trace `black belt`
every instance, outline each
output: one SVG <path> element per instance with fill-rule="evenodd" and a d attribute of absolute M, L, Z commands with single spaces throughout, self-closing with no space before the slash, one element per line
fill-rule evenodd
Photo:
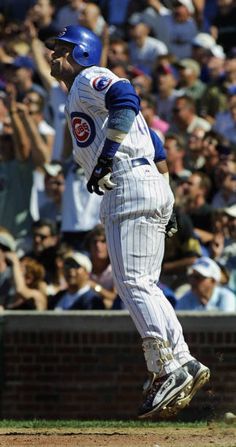
<path fill-rule="evenodd" d="M 150 165 L 149 161 L 145 158 L 142 157 L 142 158 L 131 159 L 132 168 L 133 167 L 135 167 L 143 165 Z"/>

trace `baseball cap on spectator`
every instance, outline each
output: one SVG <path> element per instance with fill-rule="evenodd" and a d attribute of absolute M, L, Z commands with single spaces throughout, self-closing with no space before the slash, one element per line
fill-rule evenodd
<path fill-rule="evenodd" d="M 191 267 L 188 272 L 190 275 L 194 272 L 196 271 L 197 272 L 201 275 L 206 278 L 213 278 L 216 282 L 220 282 L 221 278 L 221 270 L 217 263 L 212 259 L 208 257 L 202 257 L 198 259 L 197 259 Z"/>
<path fill-rule="evenodd" d="M 230 146 L 223 144 L 217 144 L 216 146 L 216 150 L 217 150 L 220 156 L 221 157 L 225 157 L 223 158 L 230 156 L 232 154 L 232 150 Z"/>
<path fill-rule="evenodd" d="M 14 68 L 18 69 L 21 68 L 27 68 L 33 70 L 35 69 L 35 66 L 33 61 L 30 57 L 26 56 L 17 56 L 10 65 Z"/>
<path fill-rule="evenodd" d="M 173 6 L 173 7 L 181 5 L 185 6 L 187 10 L 188 10 L 190 14 L 193 14 L 195 10 L 194 6 L 191 0 L 176 0 L 178 1 L 174 1 Z"/>
<path fill-rule="evenodd" d="M 59 162 L 53 162 L 53 161 L 50 163 L 45 163 L 43 167 L 46 173 L 50 176 L 54 177 L 56 176 L 63 171 L 62 164 Z"/>
<path fill-rule="evenodd" d="M 178 77 L 178 73 L 176 72 L 176 68 L 172 65 L 168 63 L 162 63 L 157 66 L 157 73 L 161 74 L 165 74 L 166 75 L 171 74 L 175 77 Z"/>
<path fill-rule="evenodd" d="M 229 95 L 233 95 L 231 96 L 236 95 L 236 85 L 231 85 L 233 86 L 229 86 L 227 89 L 228 96 Z"/>
<path fill-rule="evenodd" d="M 232 205 L 232 206 L 224 208 L 223 210 L 224 212 L 225 213 L 231 217 L 236 218 L 236 205 Z"/>
<path fill-rule="evenodd" d="M 148 24 L 144 17 L 141 13 L 135 12 L 137 13 L 133 13 L 130 17 L 128 21 L 128 24 L 132 26 L 135 26 L 142 22 L 143 23 L 147 24 L 148 26 Z"/>
<path fill-rule="evenodd" d="M 226 57 L 226 55 L 225 55 L 223 47 L 220 45 L 214 45 L 213 47 L 209 49 L 210 52 L 212 56 L 213 56 L 220 59 L 225 59 Z"/>
<path fill-rule="evenodd" d="M 200 74 L 200 66 L 198 62 L 193 59 L 189 58 L 187 58 L 179 61 L 175 64 L 177 68 L 184 69 L 190 69 L 195 72 L 198 77 Z"/>
<path fill-rule="evenodd" d="M 6 232 L 0 231 L 0 246 L 1 246 L 5 248 L 10 251 L 15 251 L 16 249 L 16 244 L 14 239 L 12 235 Z"/>
<path fill-rule="evenodd" d="M 205 48 L 203 49 L 209 50 L 216 45 L 216 41 L 215 40 L 210 34 L 206 33 L 198 33 L 194 38 L 192 41 L 192 45 L 198 47 Z"/>
<path fill-rule="evenodd" d="M 89 258 L 89 257 L 82 253 L 78 252 L 74 252 L 65 256 L 64 261 L 65 265 L 77 267 L 77 268 L 82 267 L 89 273 L 91 273 L 92 269 L 92 264 Z"/>

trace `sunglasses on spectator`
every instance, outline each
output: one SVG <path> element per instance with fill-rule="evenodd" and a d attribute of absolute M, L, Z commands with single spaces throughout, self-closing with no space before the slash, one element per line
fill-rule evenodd
<path fill-rule="evenodd" d="M 192 278 L 198 280 L 202 280 L 206 278 L 206 277 L 197 272 L 193 271 L 190 276 Z"/>
<path fill-rule="evenodd" d="M 54 180 L 50 180 L 49 179 L 48 184 L 53 185 L 59 186 L 64 185 L 65 182 L 64 181 Z"/>
<path fill-rule="evenodd" d="M 33 236 L 33 238 L 40 238 L 41 240 L 45 240 L 47 238 L 51 236 L 52 235 L 46 235 L 39 233 L 34 233 Z"/>
<path fill-rule="evenodd" d="M 77 269 L 81 267 L 82 266 L 75 261 L 73 260 L 67 260 L 65 261 L 64 262 L 64 268 L 67 269 L 73 268 Z"/>
<path fill-rule="evenodd" d="M 0 245 L 0 250 L 4 251 L 2 252 L 7 252 L 11 250 L 7 247 L 1 244 Z"/>
<path fill-rule="evenodd" d="M 174 107 L 173 109 L 173 113 L 178 113 L 182 111 L 185 107 Z"/>

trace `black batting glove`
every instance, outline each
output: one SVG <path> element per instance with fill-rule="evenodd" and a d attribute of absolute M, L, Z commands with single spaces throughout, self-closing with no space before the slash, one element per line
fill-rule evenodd
<path fill-rule="evenodd" d="M 111 181 L 112 169 L 112 165 L 113 159 L 111 158 L 99 157 L 97 163 L 87 184 L 87 188 L 90 193 L 94 192 L 99 195 L 103 195 L 105 190 L 110 190 L 114 188 L 115 184 Z"/>
<path fill-rule="evenodd" d="M 173 209 L 172 214 L 166 226 L 166 237 L 170 238 L 174 236 L 174 235 L 178 230 L 178 224 L 177 220 L 176 213 L 175 209 Z"/>

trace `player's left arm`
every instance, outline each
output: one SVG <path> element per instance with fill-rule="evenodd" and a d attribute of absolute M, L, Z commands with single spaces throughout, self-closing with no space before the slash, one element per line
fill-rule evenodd
<path fill-rule="evenodd" d="M 149 129 L 155 151 L 154 161 L 158 170 L 164 177 L 168 184 L 169 184 L 169 173 L 168 166 L 166 158 L 166 152 L 160 139 L 156 133 L 151 129 Z M 167 225 L 166 226 L 166 236 L 168 237 L 172 237 L 178 230 L 178 224 L 176 215 L 175 208 L 173 208 L 172 214 Z"/>
<path fill-rule="evenodd" d="M 107 132 L 106 137 L 102 151 L 98 159 L 97 163 L 87 184 L 87 188 L 90 193 L 94 192 L 101 195 L 105 192 L 102 191 L 113 189 L 115 185 L 111 180 L 113 159 L 119 147 L 129 132 L 133 124 L 134 120 L 140 109 L 140 101 L 132 85 L 126 80 L 122 80 L 113 84 L 108 91 L 105 98 L 106 108 L 109 110 Z"/>

